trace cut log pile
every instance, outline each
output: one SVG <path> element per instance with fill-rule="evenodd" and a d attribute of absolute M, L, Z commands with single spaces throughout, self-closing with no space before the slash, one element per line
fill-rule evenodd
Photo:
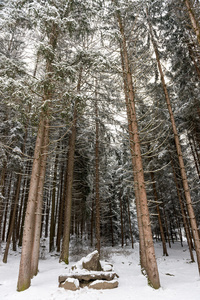
<path fill-rule="evenodd" d="M 103 268 L 99 260 L 99 255 L 98 251 L 94 251 L 86 257 L 81 260 L 74 266 L 73 266 L 68 274 L 59 276 L 59 286 L 66 289 L 75 291 L 86 286 L 93 289 L 110 289 L 118 287 L 118 282 L 117 278 L 120 278 L 116 273 L 111 271 L 112 269 L 112 265 L 105 265 Z"/>

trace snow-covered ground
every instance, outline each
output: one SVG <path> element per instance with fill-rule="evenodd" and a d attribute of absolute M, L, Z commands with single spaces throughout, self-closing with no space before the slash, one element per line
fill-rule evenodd
<path fill-rule="evenodd" d="M 119 287 L 112 290 L 95 290 L 84 288 L 77 291 L 68 291 L 58 287 L 58 276 L 67 272 L 65 263 L 59 263 L 59 257 L 55 255 L 45 254 L 45 257 L 40 262 L 39 268 L 40 272 L 32 281 L 31 286 L 28 290 L 21 292 L 16 292 L 20 255 L 13 252 L 9 255 L 7 264 L 3 264 L 1 257 L 0 268 L 0 299 L 17 300 L 69 300 L 73 299 L 82 300 L 144 300 L 155 300 L 159 299 L 166 300 L 200 300 L 200 279 L 196 263 L 190 263 L 190 258 L 186 245 L 182 248 L 178 243 L 172 245 L 172 249 L 169 249 L 169 257 L 162 257 L 162 248 L 160 244 L 156 244 L 155 246 L 161 284 L 162 287 L 157 291 L 148 286 L 146 278 L 141 274 L 138 257 L 138 244 L 133 251 L 130 247 L 120 248 L 103 248 L 102 253 L 105 259 L 114 264 L 114 270 L 119 276 Z M 91 249 L 87 251 L 79 251 L 78 255 L 72 255 L 71 258 L 70 266 L 89 253 Z"/>

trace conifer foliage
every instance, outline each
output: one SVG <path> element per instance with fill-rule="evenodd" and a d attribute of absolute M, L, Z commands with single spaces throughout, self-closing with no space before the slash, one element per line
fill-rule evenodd
<path fill-rule="evenodd" d="M 101 255 L 103 246 L 127 246 L 139 241 L 141 272 L 146 275 L 149 285 L 156 289 L 161 286 L 154 248 L 155 241 L 162 241 L 163 255 L 168 256 L 168 247 L 173 247 L 173 243 L 179 242 L 181 247 L 185 235 L 192 263 L 197 256 L 197 264 L 200 271 L 200 241 L 199 237 L 200 211 L 199 197 L 200 163 L 200 22 L 199 18 L 200 2 L 190 0 L 176 1 L 98 0 L 5 0 L 0 2 L 0 120 L 0 239 L 4 263 L 9 263 L 9 251 L 11 244 L 14 251 L 21 250 L 21 254 L 17 290 L 22 291 L 30 287 L 32 278 L 37 275 L 42 250 L 48 240 L 50 252 L 57 251 L 60 260 L 68 264 L 73 246 L 96 248 Z"/>

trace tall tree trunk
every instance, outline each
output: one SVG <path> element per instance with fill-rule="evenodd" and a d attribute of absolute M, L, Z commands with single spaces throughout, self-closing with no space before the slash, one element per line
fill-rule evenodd
<path fill-rule="evenodd" d="M 197 75 L 200 81 L 200 67 L 198 58 L 196 61 L 197 56 L 198 57 L 194 50 L 193 51 L 193 47 L 195 47 L 195 46 L 194 44 L 192 48 L 192 46 L 190 42 L 191 41 L 187 41 L 187 44 L 190 57 L 193 62 Z"/>
<path fill-rule="evenodd" d="M 48 147 L 49 127 L 49 122 L 47 118 L 45 121 L 45 127 L 43 143 L 41 151 L 41 161 L 40 166 L 39 179 L 37 195 L 37 201 L 35 213 L 35 224 L 33 240 L 32 248 L 31 265 L 31 277 L 37 275 L 38 271 L 39 254 L 40 244 L 41 223 L 42 217 L 43 196 L 43 191 L 45 179 L 46 167 Z"/>
<path fill-rule="evenodd" d="M 113 228 L 112 213 L 112 205 L 110 201 L 109 205 L 110 211 L 110 224 L 111 228 L 110 226 L 111 230 L 111 235 L 112 247 L 114 247 L 114 241 Z"/>
<path fill-rule="evenodd" d="M 135 159 L 135 171 L 137 175 L 138 192 L 140 201 L 140 211 L 141 215 L 144 238 L 145 249 L 146 259 L 146 264 L 145 268 L 148 278 L 149 284 L 156 289 L 160 287 L 160 283 L 158 271 L 157 264 L 155 256 L 155 252 L 152 235 L 150 217 L 148 207 L 144 176 L 141 153 L 139 136 L 135 105 L 135 97 L 133 87 L 132 76 L 129 63 L 126 41 L 126 39 L 122 22 L 119 12 L 117 12 L 117 18 L 122 39 L 122 53 L 124 60 L 124 64 L 126 73 L 126 77 L 128 90 L 129 101 L 129 105 L 131 113 L 131 122 L 133 138 Z"/>
<path fill-rule="evenodd" d="M 52 199 L 51 214 L 50 229 L 49 246 L 49 250 L 50 252 L 54 250 L 54 243 L 55 225 L 55 206 L 56 188 L 56 184 L 57 172 L 58 158 L 58 154 L 56 154 L 54 168 L 53 184 Z"/>
<path fill-rule="evenodd" d="M 49 130 L 47 125 L 45 129 L 45 123 L 47 119 L 48 113 L 48 101 L 44 106 L 44 107 L 40 115 L 40 119 L 35 147 L 30 186 L 25 221 L 24 228 L 21 258 L 18 279 L 17 290 L 22 291 L 29 288 L 31 282 L 32 272 L 31 260 L 32 258 L 32 250 L 34 239 L 35 229 L 35 214 L 38 195 L 38 190 L 40 170 L 42 145 L 44 145 L 44 135 Z M 57 45 L 58 31 L 57 24 L 53 22 L 51 30 L 51 34 L 49 34 L 48 46 L 52 47 L 52 55 L 45 58 L 46 60 L 46 67 L 45 84 L 43 97 L 44 101 L 52 99 L 53 92 L 52 85 L 53 64 L 54 58 L 54 53 Z"/>
<path fill-rule="evenodd" d="M 31 279 L 31 258 L 32 252 L 33 238 L 35 222 L 35 212 L 37 196 L 40 167 L 41 153 L 41 148 L 43 143 L 44 129 L 44 117 L 43 112 L 40 117 L 40 121 L 38 131 L 35 147 L 33 162 L 30 184 L 28 200 L 26 213 L 24 225 L 23 239 L 22 246 L 22 252 L 21 256 L 19 272 L 17 288 L 18 291 L 22 291 L 30 287 Z"/>
<path fill-rule="evenodd" d="M 14 229 L 16 214 L 17 207 L 19 198 L 20 188 L 22 175 L 21 174 L 17 176 L 19 177 L 18 178 L 17 180 L 16 189 L 14 194 L 13 207 L 14 205 L 12 215 L 11 222 L 8 235 L 7 240 L 6 246 L 3 258 L 3 262 L 6 263 L 7 263 L 7 260 L 9 248 Z"/>
<path fill-rule="evenodd" d="M 196 152 L 195 154 L 194 146 L 191 140 L 190 139 L 189 135 L 188 134 L 188 138 L 190 146 L 194 161 L 197 172 L 199 178 L 200 180 L 200 170 L 198 162 L 198 157 L 196 157 Z"/>
<path fill-rule="evenodd" d="M 191 22 L 193 29 L 197 37 L 197 39 L 200 46 L 200 27 L 198 21 L 195 16 L 194 12 L 193 11 L 193 7 L 190 1 L 189 0 L 185 0 L 185 4 L 187 8 Z"/>
<path fill-rule="evenodd" d="M 100 255 L 100 202 L 99 183 L 99 129 L 98 112 L 97 95 L 95 91 L 95 96 L 96 100 L 95 105 L 95 115 L 96 121 L 95 119 L 96 129 L 96 137 L 95 148 L 95 195 L 96 213 L 96 248 Z"/>
<path fill-rule="evenodd" d="M 5 239 L 6 227 L 7 222 L 8 208 L 9 201 L 11 189 L 12 178 L 12 174 L 11 172 L 10 176 L 8 188 L 7 192 L 7 196 L 6 196 L 7 198 L 5 210 L 4 217 L 3 229 L 2 234 L 2 241 L 6 240 Z"/>
<path fill-rule="evenodd" d="M 93 233 L 94 219 L 94 201 L 92 198 L 92 202 L 91 217 L 91 229 L 90 227 L 91 235 L 91 247 L 93 247 Z"/>
<path fill-rule="evenodd" d="M 171 245 L 169 233 L 169 229 L 166 215 L 164 204 L 162 202 L 163 209 L 163 213 L 165 225 L 167 237 L 168 242 L 169 246 L 170 249 L 171 247 Z"/>
<path fill-rule="evenodd" d="M 123 210 L 122 199 L 121 190 L 119 194 L 120 206 L 120 217 L 121 223 L 120 221 L 121 225 L 121 245 L 123 249 L 124 243 L 124 229 L 123 214 Z"/>
<path fill-rule="evenodd" d="M 1 244 L 2 236 L 1 231 L 2 233 L 2 223 L 4 207 L 4 195 L 5 185 L 6 171 L 7 163 L 5 162 L 4 161 L 3 166 L 0 179 L 0 246 Z"/>
<path fill-rule="evenodd" d="M 57 236 L 56 240 L 57 252 L 60 252 L 60 246 L 62 231 L 63 224 L 63 220 L 64 202 L 66 190 L 66 184 L 67 172 L 67 168 L 66 168 L 64 176 L 64 180 L 63 178 L 63 174 L 64 172 L 63 167 L 61 173 L 62 174 L 61 179 L 61 188 L 60 195 L 58 219 Z M 63 186 L 64 184 L 64 188 Z"/>
<path fill-rule="evenodd" d="M 45 212 L 45 228 L 44 232 L 45 230 L 44 234 L 45 238 L 48 238 L 49 221 L 50 208 L 51 196 L 51 191 L 46 191 L 46 201 L 45 205 L 46 203 Z"/>
<path fill-rule="evenodd" d="M 192 250 L 192 245 L 190 236 L 189 231 L 188 225 L 186 219 L 185 211 L 184 210 L 182 198 L 179 189 L 179 187 L 177 178 L 173 161 L 171 156 L 171 164 L 173 172 L 174 178 L 175 183 L 178 197 L 180 205 L 181 211 L 183 222 L 184 227 L 187 241 L 189 249 L 191 260 L 193 262 L 194 262 L 194 258 Z"/>
<path fill-rule="evenodd" d="M 127 201 L 128 213 L 129 225 L 129 229 L 131 238 L 132 250 L 134 248 L 134 244 L 133 235 L 131 221 L 130 210 L 130 206 L 128 197 L 127 196 Z"/>
<path fill-rule="evenodd" d="M 138 186 L 138 182 L 136 169 L 135 156 L 134 143 L 133 136 L 132 123 L 132 119 L 135 117 L 131 115 L 132 111 L 130 107 L 129 100 L 128 88 L 126 72 L 124 59 L 123 52 L 123 46 L 121 42 L 120 47 L 121 59 L 123 75 L 124 91 L 125 96 L 126 108 L 128 124 L 128 130 L 129 136 L 130 150 L 131 154 L 133 171 L 134 183 L 135 200 L 136 208 L 138 225 L 139 233 L 139 243 L 140 261 L 142 273 L 145 268 L 146 270 L 146 255 L 144 239 L 144 235 L 141 215 L 140 204 Z"/>
<path fill-rule="evenodd" d="M 158 220 L 160 231 L 162 243 L 163 249 L 163 256 L 168 256 L 168 254 L 166 244 L 164 232 L 162 222 L 160 211 L 160 207 L 159 207 L 157 191 L 156 186 L 154 172 L 152 171 L 150 172 L 153 188 L 154 198 L 156 203 L 156 207 L 158 216 Z"/>
<path fill-rule="evenodd" d="M 164 93 L 167 104 L 167 106 L 169 113 L 173 131 L 174 135 L 175 142 L 180 168 L 182 180 L 187 206 L 189 216 L 194 239 L 196 253 L 199 273 L 200 273 L 200 247 L 199 230 L 197 226 L 196 219 L 193 208 L 192 203 L 190 192 L 190 189 L 188 183 L 187 176 L 184 163 L 183 158 L 181 147 L 180 145 L 178 133 L 175 122 L 171 105 L 169 96 L 166 85 L 164 76 L 161 65 L 158 51 L 156 42 L 155 42 L 151 25 L 150 21 L 148 19 L 150 33 L 153 46 L 156 57 L 158 67 L 160 75 Z M 147 14 L 148 16 L 148 11 Z"/>
<path fill-rule="evenodd" d="M 77 106 L 78 104 L 76 100 L 75 102 L 74 108 L 73 123 L 71 133 L 69 141 L 69 148 L 68 152 L 67 171 L 66 193 L 65 204 L 66 202 L 65 210 L 64 231 L 63 236 L 62 249 L 60 257 L 60 261 L 64 261 L 67 265 L 69 262 L 69 243 L 70 239 L 71 219 L 72 195 L 73 180 L 74 168 L 75 149 L 76 139 L 76 135 L 77 113 Z M 80 70 L 78 82 L 77 87 L 77 92 L 80 92 L 81 81 L 82 77 L 82 67 Z"/>
<path fill-rule="evenodd" d="M 30 178 L 28 177 L 26 181 L 26 185 L 24 193 L 24 203 L 23 208 L 22 219 L 20 227 L 19 239 L 18 246 L 22 247 L 23 233 L 24 225 L 26 212 L 28 200 L 28 192 L 30 184 Z"/>
<path fill-rule="evenodd" d="M 21 197 L 20 208 L 19 212 L 17 226 L 16 224 L 17 238 L 19 241 L 20 237 L 20 229 L 24 220 L 25 214 L 24 215 L 23 211 L 26 207 L 25 198 L 26 200 L 26 194 L 28 187 L 29 183 L 29 179 L 27 178 L 29 174 L 29 170 L 31 166 L 31 160 L 28 160 L 26 164 L 25 172 L 26 176 L 25 176 L 22 184 L 23 188 L 22 192 L 21 193 Z M 31 155 L 31 153 L 27 153 L 29 154 L 30 157 Z M 20 244 L 19 246 L 21 246 Z"/>

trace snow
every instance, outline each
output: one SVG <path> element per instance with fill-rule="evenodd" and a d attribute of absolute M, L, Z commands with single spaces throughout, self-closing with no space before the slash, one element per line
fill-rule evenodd
<path fill-rule="evenodd" d="M 96 284 L 100 283 L 104 283 L 106 281 L 104 280 L 97 280 L 93 281 L 91 284 L 90 282 L 90 286 L 96 285 Z M 109 281 L 109 283 L 114 283 L 119 281 L 117 280 L 113 280 Z"/>
<path fill-rule="evenodd" d="M 169 257 L 162 257 L 162 244 L 156 244 L 155 247 L 158 266 L 160 276 L 161 286 L 160 290 L 155 290 L 148 286 L 146 278 L 141 274 L 138 255 L 138 244 L 133 251 L 130 247 L 103 248 L 102 253 L 106 256 L 106 260 L 113 264 L 114 270 L 119 276 L 119 287 L 111 290 L 97 290 L 85 288 L 74 291 L 69 291 L 58 287 L 58 277 L 59 275 L 68 273 L 71 266 L 82 256 L 71 256 L 72 261 L 68 267 L 63 263 L 59 263 L 59 257 L 55 255 L 45 254 L 45 259 L 41 260 L 39 266 L 40 271 L 38 275 L 32 279 L 31 287 L 25 291 L 21 292 L 16 291 L 20 257 L 18 253 L 11 252 L 8 258 L 8 263 L 4 265 L 1 258 L 0 267 L 0 297 L 4 300 L 80 300 L 108 300 L 112 299 L 119 300 L 123 299 L 130 300 L 173 300 L 177 299 L 186 300 L 190 299 L 195 300 L 199 300 L 200 290 L 200 279 L 196 263 L 190 263 L 190 259 L 189 252 L 186 245 L 182 248 L 179 243 L 174 243 L 171 249 L 168 249 Z"/>
<path fill-rule="evenodd" d="M 77 287 L 75 288 L 79 288 L 79 280 L 74 278 L 69 278 L 64 281 L 66 282 L 75 283 L 73 284 Z"/>
<path fill-rule="evenodd" d="M 95 254 L 98 254 L 98 251 L 96 250 L 86 256 L 83 260 L 84 263 L 88 263 L 92 258 Z"/>

